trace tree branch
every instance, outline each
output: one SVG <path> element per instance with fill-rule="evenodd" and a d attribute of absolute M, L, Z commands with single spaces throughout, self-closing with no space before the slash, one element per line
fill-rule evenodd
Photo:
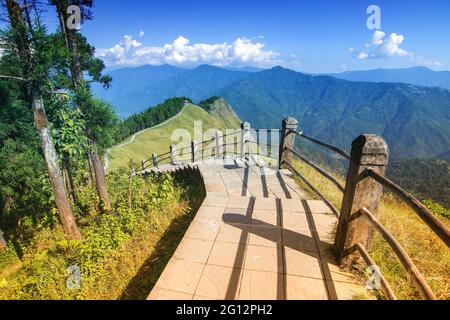
<path fill-rule="evenodd" d="M 19 77 L 12 76 L 0 75 L 0 79 L 9 79 L 22 81 L 26 81 L 26 79 Z"/>

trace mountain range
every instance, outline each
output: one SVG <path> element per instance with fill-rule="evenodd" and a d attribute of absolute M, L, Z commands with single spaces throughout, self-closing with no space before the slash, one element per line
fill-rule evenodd
<path fill-rule="evenodd" d="M 337 78 L 352 81 L 381 82 L 396 83 L 407 83 L 416 85 L 438 87 L 450 89 L 450 71 L 434 71 L 426 67 L 411 67 L 413 68 L 397 69 L 380 69 L 360 71 L 350 71 L 334 74 L 327 74 Z"/>
<path fill-rule="evenodd" d="M 291 115 L 299 120 L 301 129 L 313 136 L 335 144 L 348 150 L 352 140 L 361 133 L 373 133 L 382 135 L 387 141 L 391 149 L 391 154 L 396 157 L 437 157 L 450 153 L 450 90 L 437 87 L 429 87 L 400 83 L 349 81 L 329 76 L 314 76 L 278 67 L 268 70 L 257 71 L 229 70 L 206 65 L 193 69 L 185 69 L 164 65 L 166 66 L 116 70 L 111 74 L 114 80 L 111 92 L 96 89 L 96 93 L 101 97 L 113 103 L 122 117 L 138 112 L 169 97 L 178 96 L 186 96 L 198 101 L 213 96 L 223 96 L 231 105 L 241 119 L 249 121 L 253 126 L 262 128 L 271 127 L 278 128 L 283 118 Z"/>

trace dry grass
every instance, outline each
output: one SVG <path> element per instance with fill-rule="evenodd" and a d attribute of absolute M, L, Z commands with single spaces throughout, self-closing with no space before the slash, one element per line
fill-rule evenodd
<path fill-rule="evenodd" d="M 450 250 L 407 205 L 392 195 L 385 193 L 380 208 L 378 216 L 383 225 L 393 234 L 413 260 L 439 299 L 446 300 L 450 299 Z M 375 235 L 371 255 L 379 266 L 383 274 L 390 283 L 399 299 L 422 299 L 412 282 L 407 273 L 390 247 L 379 234 Z M 339 209 L 342 201 L 342 193 L 330 182 L 319 174 L 312 168 L 301 162 L 294 161 L 295 167 L 324 195 Z M 312 197 L 316 197 L 302 182 L 298 180 L 299 185 L 309 191 Z M 450 226 L 450 220 L 440 217 L 445 224 Z M 344 186 L 345 182 L 343 177 L 336 176 Z"/>

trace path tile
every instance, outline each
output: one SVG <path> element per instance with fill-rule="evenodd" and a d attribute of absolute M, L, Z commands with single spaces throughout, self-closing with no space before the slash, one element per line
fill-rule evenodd
<path fill-rule="evenodd" d="M 327 300 L 327 293 L 325 284 L 323 280 L 301 277 L 290 275 L 286 275 L 286 299 L 291 300 Z"/>
<path fill-rule="evenodd" d="M 212 249 L 207 264 L 229 267 L 243 268 L 246 249 L 246 246 L 234 243 L 216 242 L 215 243 Z"/>
<path fill-rule="evenodd" d="M 201 296 L 216 299 L 226 300 L 237 299 L 242 275 L 242 270 L 219 266 L 207 265 L 204 270 L 195 294 Z"/>
<path fill-rule="evenodd" d="M 213 241 L 207 240 L 203 240 L 187 238 L 184 238 L 178 247 L 174 254 L 175 258 L 180 259 L 186 260 L 191 262 L 206 263 L 209 256 L 210 251 L 213 245 Z"/>
<path fill-rule="evenodd" d="M 163 289 L 170 290 L 183 293 L 194 294 L 195 289 L 200 279 L 204 266 L 204 264 L 197 263 L 181 260 L 175 259 L 171 259 L 161 276 L 157 283 L 156 287 Z"/>
<path fill-rule="evenodd" d="M 283 275 L 278 273 L 266 272 L 250 270 L 244 270 L 240 291 L 239 298 L 241 300 L 280 300 L 284 299 L 284 284 Z"/>
<path fill-rule="evenodd" d="M 279 247 L 267 247 L 247 245 L 247 250 L 245 262 L 245 269 L 257 271 L 276 272 L 282 272 L 283 268 L 282 264 L 283 262 L 281 248 Z"/>

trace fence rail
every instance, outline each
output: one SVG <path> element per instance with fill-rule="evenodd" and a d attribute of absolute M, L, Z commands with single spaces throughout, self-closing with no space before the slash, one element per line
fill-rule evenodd
<path fill-rule="evenodd" d="M 160 155 L 152 154 L 151 159 L 142 160 L 140 165 L 132 170 L 133 174 L 147 170 L 161 165 L 165 161 L 171 160 L 169 162 L 163 164 L 175 164 L 183 162 L 195 162 L 198 160 L 204 160 L 212 156 L 239 155 L 246 157 L 253 155 L 261 155 L 261 152 L 252 152 L 248 149 L 250 144 L 258 144 L 262 146 L 270 146 L 271 150 L 271 156 L 262 154 L 262 155 L 272 159 L 279 159 L 273 155 L 273 149 L 278 150 L 280 144 L 273 144 L 262 142 L 255 142 L 249 139 L 249 135 L 253 132 L 260 132 L 264 131 L 269 132 L 276 132 L 279 136 L 280 129 L 251 129 L 249 123 L 243 123 L 241 129 L 223 134 L 219 130 L 212 139 L 207 139 L 201 142 L 192 142 L 191 146 L 185 147 L 178 149 L 172 145 L 169 152 L 164 153 Z M 230 142 L 223 139 L 232 136 L 240 136 L 239 141 Z M 233 147 L 236 148 L 238 146 L 245 146 L 239 152 L 234 149 L 230 152 L 229 147 Z M 189 160 L 182 160 L 177 156 L 181 153 L 186 156 Z M 210 152 L 212 151 L 212 155 L 208 157 L 205 157 L 205 153 Z M 204 148 L 203 146 L 215 142 L 215 144 Z M 196 155 L 198 154 L 202 155 L 197 159 Z M 186 155 L 184 151 L 188 151 Z"/>

